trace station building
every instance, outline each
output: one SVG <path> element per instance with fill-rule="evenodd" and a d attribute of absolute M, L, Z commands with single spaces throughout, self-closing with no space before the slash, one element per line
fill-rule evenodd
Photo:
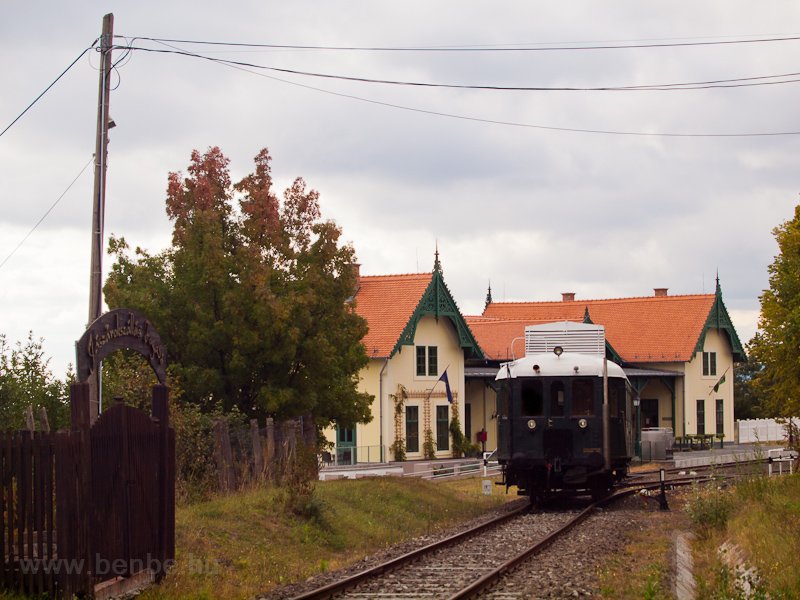
<path fill-rule="evenodd" d="M 604 326 L 606 338 L 606 357 L 622 366 L 636 393 L 637 429 L 657 427 L 671 428 L 675 436 L 719 434 L 726 441 L 734 440 L 734 402 L 733 397 L 734 363 L 746 360 L 745 353 L 723 301 L 720 284 L 717 279 L 715 294 L 669 295 L 667 288 L 655 288 L 653 296 L 594 300 L 575 299 L 575 293 L 564 293 L 560 302 L 493 302 L 490 289 L 483 314 L 466 319 L 484 353 L 484 363 L 472 362 L 466 369 L 467 402 L 471 403 L 472 414 L 482 416 L 483 421 L 472 423 L 489 431 L 489 446 L 495 443 L 496 426 L 493 421 L 496 410 L 494 390 L 488 385 L 501 363 L 524 355 L 523 339 L 526 326 L 556 322 L 591 323 Z"/>
<path fill-rule="evenodd" d="M 482 315 L 463 316 L 445 282 L 437 251 L 432 272 L 398 275 L 358 276 L 354 299 L 356 312 L 368 321 L 369 330 L 363 341 L 370 361 L 360 374 L 360 389 L 374 396 L 371 423 L 328 431 L 328 440 L 335 442 L 337 463 L 375 463 L 393 461 L 400 447 L 409 461 L 426 457 L 445 458 L 453 455 L 448 423 L 456 416 L 467 439 L 491 451 L 497 444 L 496 398 L 492 384 L 501 363 L 523 356 L 525 326 L 559 322 L 592 323 L 605 326 L 606 356 L 623 367 L 638 397 L 638 427 L 671 427 L 677 437 L 695 434 L 721 434 L 726 441 L 734 438 L 733 391 L 733 364 L 747 359 L 724 303 L 718 279 L 715 294 L 669 295 L 667 288 L 657 288 L 649 297 L 583 300 L 568 292 L 557 302 L 494 302 L 489 291 Z"/>
<path fill-rule="evenodd" d="M 452 441 L 449 431 L 450 419 L 457 417 L 462 429 L 471 427 L 469 407 L 465 402 L 465 365 L 467 361 L 483 359 L 483 354 L 444 281 L 437 251 L 433 272 L 417 274 L 362 276 L 358 274 L 354 299 L 356 312 L 368 321 L 369 329 L 363 341 L 370 362 L 360 373 L 360 390 L 374 396 L 371 422 L 351 428 L 338 427 L 326 434 L 336 445 L 336 463 L 341 464 L 386 462 L 396 459 L 399 441 L 408 460 L 430 457 L 443 458 L 452 456 Z"/>

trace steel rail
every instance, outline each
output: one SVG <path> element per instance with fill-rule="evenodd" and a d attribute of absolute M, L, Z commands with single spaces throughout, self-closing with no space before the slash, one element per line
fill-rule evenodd
<path fill-rule="evenodd" d="M 636 493 L 642 489 L 656 489 L 661 487 L 661 482 L 619 490 L 609 496 L 591 504 L 567 523 L 557 530 L 549 534 L 544 538 L 499 566 L 448 598 L 448 600 L 461 600 L 472 597 L 500 579 L 508 572 L 529 558 L 541 552 L 549 546 L 557 539 L 588 518 L 596 509 Z M 691 480 L 674 480 L 667 483 L 670 485 L 688 485 L 693 483 L 706 482 L 711 479 L 695 478 Z"/>
<path fill-rule="evenodd" d="M 388 572 L 414 561 L 431 552 L 459 542 L 476 534 L 510 520 L 530 509 L 530 504 L 526 501 L 512 511 L 479 525 L 463 531 L 337 581 L 293 597 L 293 600 L 321 600 L 342 593 L 371 578 Z M 458 600 L 471 597 L 500 579 L 509 571 L 530 557 L 540 553 L 560 537 L 588 518 L 598 508 L 608 505 L 646 489 L 659 489 L 662 482 L 646 482 L 627 486 L 589 505 L 567 523 L 490 572 L 484 575 L 450 597 L 449 600 Z M 713 481 L 708 477 L 691 477 L 683 479 L 675 479 L 663 482 L 666 487 L 682 486 Z"/>
<path fill-rule="evenodd" d="M 525 500 L 519 507 L 505 514 L 486 522 L 395 558 L 355 574 L 346 578 L 329 584 L 320 588 L 293 597 L 293 600 L 315 600 L 329 598 L 350 588 L 376 575 L 380 575 L 416 560 L 422 556 L 436 550 L 458 542 L 471 536 L 510 520 L 529 509 L 529 503 Z"/>

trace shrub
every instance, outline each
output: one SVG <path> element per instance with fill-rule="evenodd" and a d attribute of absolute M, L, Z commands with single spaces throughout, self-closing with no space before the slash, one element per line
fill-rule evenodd
<path fill-rule="evenodd" d="M 727 489 L 720 486 L 707 486 L 693 485 L 690 499 L 686 504 L 686 510 L 692 522 L 702 536 L 706 537 L 713 530 L 721 530 L 725 527 L 734 507 L 732 493 Z"/>

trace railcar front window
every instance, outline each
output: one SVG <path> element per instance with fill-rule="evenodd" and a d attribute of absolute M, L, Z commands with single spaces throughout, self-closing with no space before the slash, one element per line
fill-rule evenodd
<path fill-rule="evenodd" d="M 550 393 L 550 416 L 555 417 L 559 417 L 564 416 L 565 412 L 564 408 L 565 404 L 564 384 L 560 381 L 556 381 L 551 384 Z"/>
<path fill-rule="evenodd" d="M 533 379 L 535 380 L 523 380 L 521 387 L 521 414 L 527 416 L 541 416 L 543 413 L 543 389 L 541 380 Z"/>
<path fill-rule="evenodd" d="M 577 379 L 573 381 L 572 392 L 572 416 L 591 416 L 594 411 L 593 382 L 588 379 Z"/>
<path fill-rule="evenodd" d="M 509 415 L 508 405 L 509 393 L 509 385 L 506 380 L 497 391 L 497 412 L 498 416 L 505 417 Z"/>

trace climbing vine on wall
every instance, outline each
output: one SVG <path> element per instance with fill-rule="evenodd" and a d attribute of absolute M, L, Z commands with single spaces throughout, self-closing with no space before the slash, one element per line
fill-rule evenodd
<path fill-rule="evenodd" d="M 390 447 L 395 461 L 404 461 L 406 458 L 406 447 L 405 440 L 403 436 L 403 418 L 404 406 L 407 395 L 405 387 L 398 383 L 397 394 L 389 394 L 394 403 L 394 441 Z"/>
<path fill-rule="evenodd" d="M 425 433 L 425 438 L 423 446 L 423 450 L 424 458 L 429 460 L 435 458 L 435 452 L 436 448 L 433 436 L 433 432 L 431 428 L 426 428 Z"/>

